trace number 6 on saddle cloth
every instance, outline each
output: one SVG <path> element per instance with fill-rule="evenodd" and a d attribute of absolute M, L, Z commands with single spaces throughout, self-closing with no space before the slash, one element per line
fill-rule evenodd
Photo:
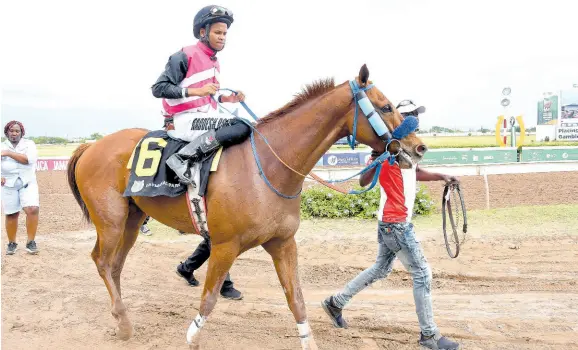
<path fill-rule="evenodd" d="M 145 135 L 137 145 L 133 151 L 126 168 L 131 170 L 128 184 L 123 195 L 126 197 L 135 196 L 153 197 L 158 196 L 162 196 L 175 197 L 187 192 L 187 185 L 180 182 L 170 167 L 167 166 L 166 161 L 171 155 L 176 153 L 182 148 L 186 146 L 189 142 L 170 137 L 165 130 L 154 130 Z M 221 152 L 219 149 L 209 155 L 198 164 L 195 165 L 199 180 L 196 190 L 201 197 L 204 195 L 210 170 L 214 171 L 219 159 Z"/>

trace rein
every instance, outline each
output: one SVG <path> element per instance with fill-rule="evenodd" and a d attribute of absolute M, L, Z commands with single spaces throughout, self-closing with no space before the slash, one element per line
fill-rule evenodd
<path fill-rule="evenodd" d="M 410 132 L 402 132 L 395 138 L 390 134 L 387 127 L 364 92 L 373 87 L 373 83 L 361 89 L 354 79 L 349 82 L 352 90 L 355 108 L 352 140 L 347 136 L 348 142 L 351 148 L 354 149 L 358 117 L 358 108 L 361 108 L 377 135 L 388 140 L 386 147 L 386 151 L 374 160 L 371 164 L 367 166 L 359 172 L 347 178 L 339 180 L 324 180 L 312 172 L 306 175 L 294 169 L 282 160 L 273 149 L 264 135 L 258 131 L 253 124 L 243 118 L 237 118 L 251 128 L 250 140 L 253 154 L 261 177 L 270 189 L 279 196 L 286 199 L 295 199 L 301 194 L 302 188 L 294 195 L 286 195 L 277 190 L 270 182 L 264 172 L 256 149 L 254 131 L 260 136 L 277 159 L 286 167 L 295 173 L 303 177 L 316 181 L 321 184 L 343 194 L 361 194 L 371 190 L 377 183 L 383 162 L 387 160 L 392 166 L 395 162 L 395 158 L 400 152 L 396 154 L 390 154 L 387 150 L 390 144 L 395 141 L 399 143 L 399 139 L 405 137 Z M 375 168 L 376 168 L 372 181 L 369 187 L 360 191 L 352 190 L 348 192 L 330 184 L 344 182 L 363 174 Z M 258 121 L 259 119 L 246 104 L 245 102 L 239 102 L 243 107 L 254 120 Z M 211 98 L 223 109 L 235 117 L 233 113 L 226 108 L 211 94 Z M 219 90 L 225 90 L 237 95 L 237 92 L 231 89 L 224 88 Z M 381 108 L 386 112 L 391 112 L 391 106 L 387 105 L 388 108 Z M 394 132 L 394 135 L 401 128 L 401 124 Z"/>

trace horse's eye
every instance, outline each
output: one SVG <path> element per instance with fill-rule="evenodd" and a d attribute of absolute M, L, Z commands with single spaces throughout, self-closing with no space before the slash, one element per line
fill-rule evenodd
<path fill-rule="evenodd" d="M 386 104 L 386 105 L 380 108 L 380 110 L 384 113 L 391 113 L 392 111 L 392 106 L 390 104 Z"/>

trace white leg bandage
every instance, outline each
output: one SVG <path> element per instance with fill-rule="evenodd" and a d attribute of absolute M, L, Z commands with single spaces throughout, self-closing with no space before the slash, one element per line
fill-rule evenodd
<path fill-rule="evenodd" d="M 297 326 L 302 347 L 304 348 L 309 344 L 311 332 L 309 325 L 307 321 L 302 322 L 304 323 L 297 323 Z"/>
<path fill-rule="evenodd" d="M 191 323 L 189 327 L 186 336 L 188 345 L 189 344 L 191 344 L 193 338 L 198 331 L 202 328 L 205 323 L 207 318 L 198 314 L 195 318 Z"/>

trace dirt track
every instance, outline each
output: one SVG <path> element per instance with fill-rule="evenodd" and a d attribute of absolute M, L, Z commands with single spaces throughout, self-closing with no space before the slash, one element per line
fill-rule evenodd
<path fill-rule="evenodd" d="M 66 187 L 64 173 L 39 173 L 42 201 L 38 256 L 28 256 L 23 249 L 25 238 L 22 228 L 18 234 L 19 250 L 15 256 L 5 257 L 6 236 L 2 234 L 2 349 L 186 349 L 185 332 L 199 305 L 201 289 L 189 287 L 173 273 L 176 264 L 187 256 L 199 241 L 199 237 L 172 235 L 170 241 L 156 236 L 140 237 L 129 255 L 122 277 L 123 296 L 136 330 L 135 336 L 127 342 L 118 341 L 113 335 L 114 323 L 109 310 L 110 299 L 89 255 L 96 238 L 90 226 L 81 225 L 80 213 Z M 559 225 L 524 236 L 525 232 L 505 232 L 485 229 L 482 224 L 472 227 L 467 245 L 458 259 L 448 259 L 437 230 L 417 230 L 434 273 L 433 296 L 436 321 L 443 333 L 461 341 L 465 349 L 578 349 L 578 242 L 574 227 Z M 351 329 L 341 330 L 333 328 L 318 303 L 373 262 L 376 250 L 374 226 L 372 222 L 309 221 L 303 223 L 298 234 L 300 273 L 310 321 L 320 349 L 417 349 L 418 330 L 410 279 L 398 262 L 388 279 L 376 283 L 358 295 L 345 311 Z M 230 271 L 237 286 L 246 296 L 241 302 L 220 299 L 203 330 L 202 343 L 205 349 L 300 349 L 294 321 L 287 305 L 269 256 L 259 247 L 241 256 Z M 548 174 L 548 186 L 527 174 L 518 187 L 520 191 L 534 183 L 533 196 L 503 204 L 576 203 L 578 196 L 567 193 L 576 191 L 577 173 Z M 464 188 L 471 190 L 479 179 L 464 177 Z M 205 275 L 204 266 L 197 275 L 202 282 Z M 497 194 L 511 189 L 494 187 Z M 468 198 L 477 198 L 471 191 Z"/>

